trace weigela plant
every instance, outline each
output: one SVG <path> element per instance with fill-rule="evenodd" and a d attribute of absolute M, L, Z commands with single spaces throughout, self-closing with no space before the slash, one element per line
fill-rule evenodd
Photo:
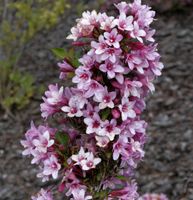
<path fill-rule="evenodd" d="M 136 0 L 132 3 L 122 2 L 116 5 L 118 15 L 109 17 L 106 13 L 89 12 L 89 11 L 83 13 L 81 18 L 77 20 L 77 25 L 71 29 L 71 34 L 67 37 L 74 40 L 73 45 L 81 47 L 83 55 L 79 60 L 79 66 L 74 66 L 72 60 L 66 59 L 59 63 L 60 72 L 60 79 L 65 79 L 69 76 L 72 77 L 72 86 L 66 87 L 60 86 L 56 84 L 49 86 L 49 90 L 45 92 L 41 106 L 41 113 L 46 122 L 45 124 L 37 127 L 32 123 L 30 128 L 25 135 L 26 139 L 21 142 L 25 149 L 22 154 L 33 156 L 32 164 L 37 164 L 40 170 L 37 175 L 43 181 L 47 181 L 51 179 L 56 179 L 58 190 L 63 193 L 71 200 L 87 200 L 91 199 L 98 200 L 112 200 L 116 199 L 123 200 L 148 200 L 152 199 L 157 200 L 166 200 L 167 198 L 163 195 L 147 195 L 140 197 L 137 192 L 137 185 L 133 177 L 134 170 L 145 155 L 143 148 L 146 141 L 146 133 L 147 123 L 141 119 L 141 115 L 145 107 L 145 98 L 149 92 L 154 92 L 153 80 L 158 76 L 160 76 L 163 65 L 160 61 L 160 57 L 153 36 L 155 32 L 150 26 L 154 19 L 155 13 L 150 7 L 141 4 L 141 0 Z M 51 190 L 56 187 L 51 186 L 47 190 L 42 189 L 37 195 L 32 197 L 32 200 L 52 200 Z M 47 124 L 50 119 L 54 119 L 55 128 L 51 127 Z"/>

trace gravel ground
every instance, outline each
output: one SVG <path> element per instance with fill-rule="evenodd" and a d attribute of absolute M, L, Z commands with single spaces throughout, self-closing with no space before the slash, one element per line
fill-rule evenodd
<path fill-rule="evenodd" d="M 189 12 L 183 13 L 165 13 L 158 16 L 158 21 L 154 24 L 157 29 L 157 38 L 159 43 L 159 47 L 165 67 L 163 74 L 156 82 L 156 92 L 147 99 L 147 109 L 143 118 L 149 122 L 149 141 L 146 147 L 146 156 L 144 160 L 140 165 L 137 173 L 137 177 L 140 188 L 140 192 L 161 192 L 166 193 L 171 200 L 193 200 L 193 179 L 192 175 L 193 169 L 193 72 L 193 13 Z M 36 177 L 37 168 L 30 165 L 30 161 L 21 157 L 22 148 L 19 142 L 32 119 L 37 122 L 40 121 L 39 110 L 40 98 L 35 96 L 27 110 L 16 114 L 16 120 L 11 119 L 1 113 L 0 118 L 0 196 L 0 200 L 25 200 L 30 199 L 31 194 L 36 193 L 40 187 L 44 186 Z M 66 16 L 59 25 L 48 33 L 41 33 L 28 45 L 20 63 L 22 69 L 31 73 L 37 78 L 37 85 L 47 85 L 51 82 L 55 83 L 59 74 L 55 65 L 56 61 L 48 50 L 53 47 L 63 47 L 66 43 L 65 38 L 75 17 Z"/>

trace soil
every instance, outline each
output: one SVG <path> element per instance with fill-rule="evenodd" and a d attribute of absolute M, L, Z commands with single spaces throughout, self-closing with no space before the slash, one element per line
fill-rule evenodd
<path fill-rule="evenodd" d="M 149 138 L 146 148 L 146 155 L 144 161 L 140 163 L 136 176 L 139 186 L 139 191 L 142 193 L 149 192 L 166 193 L 170 200 L 193 200 L 193 98 L 193 12 L 187 11 L 180 13 L 171 13 L 169 12 L 158 15 L 154 25 L 157 30 L 156 38 L 159 44 L 159 48 L 165 67 L 163 71 L 163 75 L 156 80 L 156 92 L 147 99 L 147 108 L 143 117 L 149 124 L 148 132 Z M 41 187 L 46 186 L 36 178 L 37 168 L 30 164 L 30 159 L 23 158 L 21 154 L 22 149 L 20 142 L 32 119 L 37 123 L 41 123 L 40 120 L 39 104 L 41 101 L 40 95 L 35 95 L 30 104 L 26 109 L 19 112 L 15 112 L 15 117 L 11 118 L 5 115 L 1 111 L 0 121 L 0 200 L 25 200 L 30 199 L 30 196 L 38 191 Z M 50 83 L 55 83 L 59 74 L 56 62 L 50 51 L 50 48 L 57 47 L 63 47 L 67 44 L 65 38 L 75 20 L 76 16 L 72 14 L 64 17 L 57 26 L 48 32 L 41 32 L 28 44 L 20 61 L 21 70 L 29 72 L 35 76 L 37 86 L 46 86 Z"/>

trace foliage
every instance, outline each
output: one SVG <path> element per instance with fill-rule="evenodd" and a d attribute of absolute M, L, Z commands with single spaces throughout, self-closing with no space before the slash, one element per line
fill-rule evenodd
<path fill-rule="evenodd" d="M 40 31 L 45 29 L 49 29 L 55 25 L 59 21 L 59 16 L 63 14 L 65 9 L 70 7 L 70 4 L 65 0 L 49 1 L 51 0 L 28 0 L 14 1 L 5 1 L 0 3 L 1 11 L 1 20 L 2 18 L 0 29 L 1 27 L 0 36 L 1 36 L 0 43 L 0 54 L 0 67 L 1 71 L 0 76 L 0 104 L 4 110 L 9 111 L 15 106 L 18 110 L 22 108 L 29 103 L 29 100 L 33 95 L 35 91 L 34 82 L 34 78 L 30 75 L 25 73 L 21 73 L 18 67 L 18 61 L 21 57 L 23 51 L 27 42 L 31 39 Z"/>

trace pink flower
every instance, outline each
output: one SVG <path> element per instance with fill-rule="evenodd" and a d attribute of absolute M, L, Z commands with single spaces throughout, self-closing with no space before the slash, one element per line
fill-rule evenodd
<path fill-rule="evenodd" d="M 125 13 L 121 13 L 118 19 L 115 19 L 115 22 L 119 29 L 123 31 L 132 31 L 134 28 L 132 23 L 133 21 L 133 16 L 131 16 L 127 17 Z"/>
<path fill-rule="evenodd" d="M 39 135 L 39 138 L 37 139 L 35 139 L 32 141 L 35 147 L 35 149 L 39 151 L 40 152 L 46 153 L 47 152 L 47 148 L 51 147 L 54 143 L 54 140 L 50 139 L 50 135 L 49 131 L 46 131 L 42 134 L 44 135 Z"/>
<path fill-rule="evenodd" d="M 127 54 L 126 62 L 128 63 L 128 68 L 129 66 L 130 70 L 133 70 L 134 69 L 136 65 L 140 65 L 142 62 L 142 58 L 141 60 L 140 56 L 133 52 L 130 53 L 132 54 Z"/>
<path fill-rule="evenodd" d="M 32 161 L 31 159 L 31 164 L 40 164 L 41 162 L 42 160 L 42 162 L 46 159 L 48 159 L 46 158 L 50 155 L 49 154 L 46 150 L 46 152 L 41 152 L 36 149 L 34 149 L 31 153 L 31 154 L 33 157 Z"/>
<path fill-rule="evenodd" d="M 95 113 L 92 118 L 86 118 L 85 117 L 84 122 L 87 126 L 86 133 L 89 134 L 94 133 L 98 133 L 100 131 L 102 124 L 102 122 L 98 114 L 96 113 Z"/>
<path fill-rule="evenodd" d="M 89 156 L 89 152 L 86 153 L 83 148 L 84 147 L 81 147 L 79 153 L 77 155 L 73 155 L 72 154 L 71 159 L 76 162 L 75 165 L 80 165 L 82 160 L 84 160 Z"/>
<path fill-rule="evenodd" d="M 94 9 L 91 13 L 90 11 L 83 12 L 82 17 L 80 20 L 80 22 L 81 24 L 89 26 L 90 25 L 96 26 L 98 22 L 98 15 L 96 11 Z"/>
<path fill-rule="evenodd" d="M 146 35 L 145 39 L 149 41 L 150 42 L 155 42 L 155 39 L 153 37 L 155 33 L 155 30 L 148 30 L 147 32 L 146 30 Z"/>
<path fill-rule="evenodd" d="M 130 35 L 131 35 L 132 38 L 136 38 L 138 40 L 142 43 L 143 43 L 143 41 L 142 37 L 145 37 L 146 36 L 146 32 L 144 30 L 140 29 L 140 28 L 137 22 L 135 20 L 134 24 L 134 28 Z"/>
<path fill-rule="evenodd" d="M 84 106 L 86 102 L 86 99 L 82 98 L 78 96 L 72 96 L 69 101 L 68 106 L 63 106 L 61 109 L 62 111 L 67 113 L 68 117 L 81 117 L 83 114 L 82 110 L 81 110 Z"/>
<path fill-rule="evenodd" d="M 49 85 L 49 91 L 47 91 L 45 92 L 46 98 L 47 96 L 46 102 L 51 105 L 56 105 L 62 103 L 64 98 L 64 89 L 65 88 L 61 87 L 59 89 L 57 84 L 55 85 Z"/>
<path fill-rule="evenodd" d="M 134 15 L 137 17 L 137 21 L 140 26 L 143 27 L 147 27 L 153 22 L 155 15 L 155 11 L 150 10 L 151 8 L 147 6 L 142 6 L 142 8 L 140 9 L 138 9 L 137 13 Z"/>
<path fill-rule="evenodd" d="M 94 25 L 87 25 L 83 24 L 81 18 L 78 24 L 77 25 L 77 29 L 78 27 L 79 33 L 80 33 L 78 38 L 83 37 L 90 37 L 91 36 L 94 29 Z"/>
<path fill-rule="evenodd" d="M 123 129 L 122 135 L 123 134 L 127 134 L 127 137 L 132 137 L 137 133 L 145 133 L 146 128 L 146 124 L 145 121 L 139 120 L 137 120 L 133 121 L 129 120 L 124 122 L 126 123 L 122 125 L 126 125 L 126 129 Z"/>
<path fill-rule="evenodd" d="M 124 96 L 127 97 L 132 96 L 140 98 L 140 88 L 142 87 L 142 83 L 138 81 L 134 81 L 126 80 L 125 83 Z"/>
<path fill-rule="evenodd" d="M 79 190 L 76 190 L 73 194 L 73 198 L 70 199 L 73 200 L 88 200 L 92 199 L 92 196 L 89 195 L 85 196 L 86 191 L 83 189 Z"/>
<path fill-rule="evenodd" d="M 155 90 L 154 84 L 153 84 L 151 79 L 148 77 L 142 77 L 144 76 L 140 77 L 140 82 L 142 82 L 143 86 L 143 88 L 145 88 L 150 91 L 152 92 L 156 91 Z"/>
<path fill-rule="evenodd" d="M 68 190 L 66 193 L 66 196 L 70 196 L 76 194 L 77 192 L 78 191 L 83 190 L 81 189 L 86 190 L 86 186 L 82 185 L 81 184 L 80 182 L 76 177 L 72 179 L 67 179 L 67 177 L 65 177 L 66 180 L 70 180 L 69 183 L 68 183 L 65 185 Z"/>
<path fill-rule="evenodd" d="M 24 146 L 25 150 L 23 151 L 23 155 L 29 155 L 40 154 L 40 155 L 37 156 L 43 156 L 42 153 L 46 153 L 48 148 L 52 146 L 54 142 L 53 140 L 50 140 L 50 137 L 53 137 L 55 134 L 55 129 L 50 128 L 45 126 L 38 126 L 38 128 L 37 129 L 32 121 L 31 123 L 31 127 L 25 134 L 25 136 L 26 140 L 22 140 L 21 143 Z"/>
<path fill-rule="evenodd" d="M 61 165 L 59 163 L 57 158 L 55 157 L 57 156 L 51 155 L 49 158 L 44 161 L 44 165 L 43 174 L 47 176 L 52 175 L 52 178 L 55 179 L 58 177 L 58 173 L 61 168 Z"/>
<path fill-rule="evenodd" d="M 79 59 L 79 63 L 80 61 L 81 65 L 82 63 L 85 69 L 86 71 L 86 69 L 89 70 L 91 69 L 94 64 L 94 62 L 93 57 L 92 57 L 87 54 L 86 54 L 81 58 Z"/>
<path fill-rule="evenodd" d="M 98 114 L 99 110 L 98 106 L 93 107 L 89 102 L 87 105 L 87 106 L 86 110 L 83 111 L 84 115 L 85 118 L 92 117 L 96 111 Z"/>
<path fill-rule="evenodd" d="M 111 16 L 112 17 L 108 17 L 108 15 L 101 23 L 101 27 L 99 27 L 103 30 L 110 32 L 116 25 L 115 21 L 114 20 L 115 18 Z"/>
<path fill-rule="evenodd" d="M 100 35 L 98 39 L 99 42 L 92 41 L 91 43 L 91 47 L 95 49 L 95 53 L 98 55 L 103 54 L 108 47 L 108 46 L 105 40 L 103 35 Z"/>
<path fill-rule="evenodd" d="M 139 11 L 142 11 L 140 10 L 144 9 L 145 6 L 143 5 L 141 5 L 141 0 L 134 0 L 134 2 L 130 4 L 129 5 L 129 6 L 131 10 L 132 15 L 137 15 Z"/>
<path fill-rule="evenodd" d="M 110 141 L 108 137 L 104 136 L 100 136 L 96 135 L 95 138 L 97 142 L 96 144 L 100 147 L 104 148 L 105 147 L 107 146 Z"/>
<path fill-rule="evenodd" d="M 99 109 L 103 109 L 108 108 L 106 107 L 112 108 L 114 107 L 114 103 L 113 100 L 114 100 L 116 96 L 116 92 L 109 92 L 107 91 L 107 87 L 105 87 L 105 89 L 103 91 L 96 93 L 94 100 L 97 102 L 99 102 Z"/>
<path fill-rule="evenodd" d="M 124 72 L 124 68 L 119 64 L 117 63 L 113 63 L 108 60 L 106 60 L 104 64 L 100 65 L 99 69 L 103 72 L 107 73 L 109 79 L 115 78 L 118 79 L 118 75 Z"/>
<path fill-rule="evenodd" d="M 53 198 L 50 192 L 43 189 L 41 189 L 41 191 L 36 195 L 38 196 L 32 196 L 31 199 L 34 200 L 53 200 Z"/>
<path fill-rule="evenodd" d="M 26 156 L 27 155 L 33 154 L 32 153 L 34 149 L 34 146 L 33 141 L 36 137 L 37 139 L 39 135 L 39 132 L 35 126 L 33 122 L 31 122 L 31 127 L 25 134 L 25 136 L 26 140 L 21 140 L 21 142 L 22 146 L 26 149 L 21 153 Z"/>
<path fill-rule="evenodd" d="M 123 156 L 127 155 L 127 158 L 129 154 L 128 153 L 127 148 L 129 148 L 129 145 L 126 141 L 125 142 L 123 138 L 119 138 L 117 142 L 113 144 L 113 160 L 118 160 L 118 159 L 120 155 L 125 155 Z"/>
<path fill-rule="evenodd" d="M 83 89 L 85 84 L 90 82 L 91 81 L 90 77 L 91 79 L 91 72 L 87 70 L 82 67 L 79 67 L 75 72 L 76 76 L 73 77 L 72 81 L 73 83 L 77 83 L 78 90 L 79 89 Z"/>
<path fill-rule="evenodd" d="M 46 118 L 55 113 L 59 111 L 63 104 L 67 103 L 65 96 L 64 88 L 62 87 L 58 88 L 58 87 L 57 83 L 56 85 L 49 85 L 49 90 L 45 92 L 45 96 L 47 97 L 43 97 L 44 103 L 40 104 L 42 115 L 43 118 Z"/>
<path fill-rule="evenodd" d="M 92 152 L 90 152 L 87 158 L 81 161 L 81 166 L 84 171 L 87 171 L 91 169 L 96 168 L 96 164 L 97 166 L 101 161 L 101 159 L 99 158 L 95 158 Z"/>
<path fill-rule="evenodd" d="M 117 123 L 115 119 L 112 119 L 110 122 L 106 121 L 103 126 L 105 127 L 103 128 L 99 131 L 98 135 L 103 136 L 104 136 L 108 137 L 110 141 L 113 141 L 116 135 L 119 135 L 121 131 L 119 127 L 118 129 L 117 125 L 116 127 Z"/>
<path fill-rule="evenodd" d="M 155 60 L 160 58 L 160 56 L 158 52 L 157 51 L 157 44 L 153 45 L 144 46 L 140 53 L 142 57 L 145 57 L 143 58 L 149 61 L 155 61 Z"/>
<path fill-rule="evenodd" d="M 86 98 L 89 98 L 93 96 L 94 94 L 95 96 L 97 92 L 99 92 L 103 91 L 103 86 L 96 81 L 95 80 L 91 80 L 91 81 L 85 84 L 84 86 L 84 90 L 86 91 L 84 95 Z"/>
<path fill-rule="evenodd" d="M 122 49 L 111 48 L 106 49 L 105 51 L 100 57 L 101 60 L 104 61 L 108 59 L 113 63 L 116 63 L 118 59 L 118 55 L 119 57 L 122 51 L 120 50 Z"/>
<path fill-rule="evenodd" d="M 129 9 L 129 4 L 128 4 L 125 2 L 121 2 L 117 4 L 115 4 L 115 7 L 119 10 L 120 14 L 122 13 L 127 14 L 127 13 Z"/>
<path fill-rule="evenodd" d="M 151 62 L 150 64 L 150 68 L 152 71 L 156 76 L 160 76 L 161 74 L 161 72 L 164 67 L 163 63 L 156 61 L 155 62 Z"/>
<path fill-rule="evenodd" d="M 123 122 L 124 121 L 128 119 L 126 118 L 135 118 L 136 116 L 136 114 L 133 108 L 135 104 L 135 102 L 133 101 L 129 101 L 128 98 L 123 97 L 122 99 L 122 103 L 123 104 L 119 105 L 119 109 L 121 113 L 122 117 Z"/>
<path fill-rule="evenodd" d="M 58 65 L 60 69 L 60 79 L 65 79 L 69 73 L 74 72 L 74 69 L 67 61 L 63 60 L 63 62 L 59 62 Z"/>
<path fill-rule="evenodd" d="M 142 156 L 143 158 L 145 153 L 142 149 L 141 143 L 137 141 L 134 141 L 132 138 L 130 141 L 131 146 L 131 150 L 134 152 L 138 152 L 141 154 L 141 158 Z"/>
<path fill-rule="evenodd" d="M 121 200 L 134 200 L 138 199 L 139 196 L 137 192 L 137 186 L 135 182 L 130 183 L 132 184 L 127 183 L 127 184 L 124 188 L 119 190 L 115 190 L 110 193 L 110 198 L 107 200 L 111 200 L 115 198 L 113 197 L 115 197 Z"/>
<path fill-rule="evenodd" d="M 77 27 L 72 27 L 71 30 L 71 34 L 67 36 L 67 39 L 70 39 L 71 41 L 71 39 L 75 41 L 80 37 L 81 37 L 81 31 L 80 33 L 81 30 Z"/>
<path fill-rule="evenodd" d="M 118 34 L 118 32 L 116 28 L 115 28 L 109 33 L 110 32 L 106 32 L 105 31 L 104 36 L 106 40 L 106 43 L 110 46 L 114 46 L 116 48 L 120 48 L 120 43 L 119 43 L 123 38 L 124 37 L 120 34 Z"/>
<path fill-rule="evenodd" d="M 41 105 L 40 103 L 41 113 L 42 111 L 41 115 L 43 119 L 44 117 L 46 119 L 50 116 L 59 111 L 58 110 L 56 107 L 50 106 L 50 105 L 46 103 L 42 103 Z M 44 102 L 46 100 L 43 96 Z"/>
<path fill-rule="evenodd" d="M 140 74 L 144 74 L 144 69 L 147 69 L 149 67 L 149 63 L 146 58 L 143 57 L 145 57 L 143 52 L 143 55 L 142 52 L 144 51 L 136 52 L 138 51 L 134 51 L 132 52 L 130 53 L 132 54 L 127 54 L 127 56 L 126 60 L 128 64 L 129 69 L 132 70 L 136 69 Z"/>

